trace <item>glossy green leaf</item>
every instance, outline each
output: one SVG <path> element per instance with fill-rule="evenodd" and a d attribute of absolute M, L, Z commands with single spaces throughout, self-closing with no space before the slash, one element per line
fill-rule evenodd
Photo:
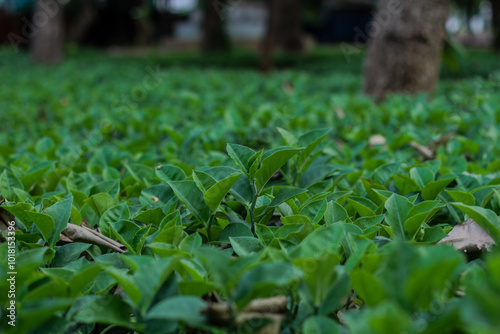
<path fill-rule="evenodd" d="M 269 205 L 269 207 L 273 208 L 278 206 L 282 203 L 303 193 L 305 193 L 308 191 L 305 189 L 284 187 L 279 189 L 277 193 Z"/>
<path fill-rule="evenodd" d="M 235 162 L 241 169 L 243 171 L 249 173 L 249 168 L 248 164 L 250 160 L 256 152 L 249 148 L 241 145 L 233 144 L 227 144 L 226 148 L 228 154 Z"/>
<path fill-rule="evenodd" d="M 154 306 L 146 315 L 147 319 L 159 319 L 173 321 L 179 321 L 191 325 L 200 325 L 206 323 L 206 318 L 202 311 L 206 307 L 206 303 L 202 299 L 192 296 L 176 296 L 164 300 Z"/>
<path fill-rule="evenodd" d="M 413 236 L 423 224 L 429 222 L 432 217 L 440 210 L 446 206 L 438 201 L 424 201 L 414 206 L 408 213 L 409 218 L 405 221 L 404 226 L 405 231 L 407 232 L 409 236 Z"/>
<path fill-rule="evenodd" d="M 437 198 L 437 197 L 441 192 L 443 190 L 452 182 L 456 179 L 454 178 L 446 178 L 448 179 L 443 179 L 431 182 L 425 185 L 425 186 L 422 190 L 422 196 L 424 200 L 433 200 Z"/>
<path fill-rule="evenodd" d="M 445 190 L 447 194 L 449 194 L 452 199 L 457 202 L 461 202 L 462 203 L 469 206 L 474 205 L 475 201 L 474 196 L 468 192 L 460 191 L 449 190 Z"/>
<path fill-rule="evenodd" d="M 408 218 L 408 214 L 413 206 L 408 199 L 402 196 L 394 194 L 385 202 L 385 207 L 387 210 L 386 217 L 386 221 L 393 231 L 395 235 L 399 239 L 406 239 L 405 229 L 404 228 L 405 222 Z"/>
<path fill-rule="evenodd" d="M 429 169 L 425 167 L 415 167 L 410 170 L 410 175 L 412 179 L 413 179 L 420 189 L 424 189 L 426 185 L 434 181 L 434 176 L 433 172 Z"/>
<path fill-rule="evenodd" d="M 371 306 L 375 306 L 383 301 L 386 297 L 385 290 L 382 282 L 376 277 L 372 274 L 366 270 L 362 269 L 356 269 L 351 274 L 351 279 L 353 287 L 367 305 Z"/>
<path fill-rule="evenodd" d="M 130 212 L 129 208 L 126 203 L 122 203 L 108 208 L 100 217 L 99 222 L 99 226 L 101 231 L 103 235 L 107 236 L 111 236 L 110 224 L 122 220 L 128 220 L 130 217 Z"/>
<path fill-rule="evenodd" d="M 54 222 L 54 227 L 50 236 L 48 242 L 51 247 L 60 239 L 60 234 L 67 226 L 70 217 L 72 206 L 72 197 L 67 199 L 53 205 L 45 210 L 44 214 L 51 216 Z"/>
<path fill-rule="evenodd" d="M 299 149 L 287 147 L 282 147 L 270 151 L 265 153 L 260 167 L 257 171 L 255 175 L 255 182 L 258 195 L 261 193 L 264 187 L 272 176 L 290 159 L 301 150 Z"/>
<path fill-rule="evenodd" d="M 374 216 L 376 215 L 375 211 L 377 208 L 375 204 L 369 200 L 363 197 L 351 196 L 351 197 L 347 199 L 348 203 L 356 210 L 361 217 L 370 216 Z"/>
<path fill-rule="evenodd" d="M 330 318 L 326 316 L 316 316 L 308 318 L 304 323 L 303 326 L 303 334 L 338 334 L 342 333 L 341 326 Z"/>
<path fill-rule="evenodd" d="M 167 183 L 171 186 L 171 187 L 179 199 L 190 211 L 199 221 L 203 222 L 207 222 L 209 217 L 209 209 L 204 200 L 202 192 L 198 189 L 194 181 L 171 181 Z"/>
<path fill-rule="evenodd" d="M 84 202 L 92 208 L 99 218 L 110 208 L 114 206 L 115 206 L 115 202 L 113 198 L 107 193 L 101 193 L 93 195 L 86 200 Z"/>
<path fill-rule="evenodd" d="M 236 254 L 241 257 L 249 256 L 260 252 L 263 248 L 261 242 L 257 239 L 253 237 L 229 237 L 229 240 Z"/>
<path fill-rule="evenodd" d="M 130 321 L 130 316 L 131 310 L 129 306 L 118 297 L 109 295 L 102 296 L 96 295 L 91 296 L 84 296 L 79 298 L 69 313 L 74 321 L 86 324 L 92 324 L 96 323 L 122 326 L 126 328 L 132 328 L 134 327 Z"/>
<path fill-rule="evenodd" d="M 23 189 L 23 185 L 15 176 L 10 170 L 4 169 L 0 176 L 0 193 L 5 199 L 10 201 L 14 201 L 16 196 L 15 195 L 14 188 Z"/>
<path fill-rule="evenodd" d="M 55 222 L 53 218 L 52 217 L 48 215 L 43 213 L 31 212 L 27 211 L 26 214 L 33 222 L 36 225 L 42 236 L 45 241 L 48 242 L 51 235 L 55 226 Z"/>
<path fill-rule="evenodd" d="M 500 219 L 496 213 L 488 209 L 476 206 L 470 206 L 460 203 L 451 203 L 477 222 L 494 240 L 500 240 Z"/>
<path fill-rule="evenodd" d="M 330 131 L 330 129 L 317 129 L 309 132 L 303 135 L 298 138 L 298 144 L 305 148 L 298 154 L 297 163 L 297 169 L 299 173 L 305 170 L 310 164 L 314 156 L 313 154 L 315 149 L 328 134 Z"/>
<path fill-rule="evenodd" d="M 236 174 L 223 179 L 215 184 L 207 190 L 204 196 L 204 200 L 207 205 L 212 211 L 212 212 L 216 212 L 220 204 L 231 188 L 241 175 L 242 174 Z"/>
<path fill-rule="evenodd" d="M 239 223 L 231 223 L 226 226 L 222 231 L 219 236 L 219 241 L 224 242 L 229 242 L 229 237 L 253 237 L 253 235 L 250 229 L 247 225 Z"/>
<path fill-rule="evenodd" d="M 378 167 L 373 171 L 373 176 L 376 181 L 381 185 L 385 185 L 388 181 L 396 172 L 399 168 L 401 164 L 402 163 L 396 162 L 392 162 L 394 163 L 388 163 Z"/>
<path fill-rule="evenodd" d="M 156 167 L 155 172 L 157 177 L 166 182 L 171 181 L 179 181 L 183 180 L 187 177 L 186 176 L 183 170 L 180 168 L 174 165 L 168 164 L 164 165 L 160 165 Z"/>

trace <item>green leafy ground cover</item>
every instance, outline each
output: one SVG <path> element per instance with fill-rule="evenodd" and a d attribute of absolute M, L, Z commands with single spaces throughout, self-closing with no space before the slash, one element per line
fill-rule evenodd
<path fill-rule="evenodd" d="M 301 64 L 301 69 L 282 69 L 267 76 L 236 64 L 252 64 L 253 60 L 240 55 L 208 68 L 203 58 L 162 57 L 110 59 L 95 53 L 71 57 L 57 69 L 32 66 L 25 55 L 14 56 L 2 50 L 0 72 L 0 194 L 4 199 L 2 217 L 16 216 L 16 274 L 17 327 L 7 325 L 8 290 L 7 241 L 0 244 L 0 292 L 2 304 L 2 333 L 256 333 L 263 328 L 269 333 L 496 333 L 500 331 L 500 252 L 467 255 L 448 245 L 436 245 L 455 225 L 470 216 L 498 242 L 500 238 L 500 124 L 500 63 L 487 53 L 473 53 L 456 73 L 446 68 L 435 98 L 429 101 L 424 97 L 394 97 L 379 106 L 360 94 L 360 54 L 348 64 L 339 52 L 324 52 L 298 59 L 280 59 L 280 65 Z M 84 241 L 69 243 L 59 234 L 72 224 L 99 228 L 100 233 L 123 244 L 124 253 Z M 273 306 L 254 306 L 265 300 Z"/>

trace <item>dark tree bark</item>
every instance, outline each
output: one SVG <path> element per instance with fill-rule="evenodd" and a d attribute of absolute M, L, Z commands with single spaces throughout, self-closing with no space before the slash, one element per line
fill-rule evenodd
<path fill-rule="evenodd" d="M 146 0 L 141 0 L 140 3 L 136 9 L 137 13 L 137 17 L 135 19 L 136 26 L 135 33 L 135 42 L 137 45 L 144 46 L 151 44 L 152 40 L 152 26 L 150 16 L 150 5 Z"/>
<path fill-rule="evenodd" d="M 286 51 L 301 51 L 303 47 L 302 38 L 301 11 L 301 0 L 271 0 L 274 2 L 272 15 L 276 16 L 273 22 L 276 25 L 274 29 L 275 33 L 275 37 L 274 44 L 279 48 L 281 48 Z"/>
<path fill-rule="evenodd" d="M 274 52 L 276 48 L 286 51 L 293 52 L 297 52 L 303 50 L 301 15 L 301 0 L 270 0 L 269 7 L 269 14 L 267 31 L 263 42 L 263 46 L 261 64 L 261 69 L 266 72 L 272 67 L 272 60 Z"/>
<path fill-rule="evenodd" d="M 465 16 L 467 33 L 470 35 L 473 34 L 471 27 L 471 20 L 475 13 L 474 12 L 476 8 L 475 3 L 472 1 L 466 1 L 466 2 L 464 5 Z"/>
<path fill-rule="evenodd" d="M 202 24 L 203 30 L 201 45 L 202 50 L 208 52 L 227 50 L 230 48 L 229 38 L 225 30 L 225 14 L 226 16 L 225 6 L 229 6 L 226 1 L 218 0 L 213 1 L 211 0 L 207 0 L 203 2 L 204 8 L 203 20 Z"/>
<path fill-rule="evenodd" d="M 494 48 L 498 53 L 500 50 L 500 0 L 491 0 L 492 5 L 493 23 L 494 44 Z"/>
<path fill-rule="evenodd" d="M 62 61 L 64 54 L 64 49 L 63 9 L 57 0 L 37 0 L 33 17 L 33 28 L 34 32 L 31 47 L 31 55 L 33 60 L 47 64 L 54 64 Z"/>
<path fill-rule="evenodd" d="M 277 1 L 271 0 L 268 4 L 268 25 L 266 34 L 263 41 L 261 62 L 260 66 L 262 71 L 266 73 L 270 71 L 272 67 L 274 50 L 274 46 L 276 35 L 276 26 L 275 22 L 276 18 L 276 13 Z"/>
<path fill-rule="evenodd" d="M 161 14 L 160 12 L 159 26 L 158 30 L 160 31 L 160 38 L 171 38 L 174 34 L 174 25 L 176 21 L 176 16 L 173 14 L 169 12 L 162 12 Z"/>
<path fill-rule="evenodd" d="M 445 23 L 449 13 L 450 0 L 382 0 L 371 29 L 371 38 L 365 63 L 364 92 L 381 100 L 390 92 L 410 93 L 429 92 L 434 90 L 438 78 L 442 52 L 446 34 L 445 29 Z"/>
<path fill-rule="evenodd" d="M 70 39 L 72 42 L 79 43 L 85 38 L 85 36 L 97 17 L 98 12 L 94 4 L 94 0 L 82 0 L 82 6 L 80 9 L 79 15 L 76 19 L 72 30 L 70 35 Z"/>

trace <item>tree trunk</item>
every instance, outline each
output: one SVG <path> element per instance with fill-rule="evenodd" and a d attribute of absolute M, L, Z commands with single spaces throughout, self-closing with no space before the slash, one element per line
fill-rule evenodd
<path fill-rule="evenodd" d="M 32 22 L 34 33 L 31 48 L 31 55 L 33 60 L 47 64 L 54 64 L 62 61 L 64 54 L 64 49 L 63 8 L 56 0 L 37 0 Z"/>
<path fill-rule="evenodd" d="M 97 17 L 98 12 L 93 2 L 95 0 L 82 0 L 82 6 L 80 9 L 80 14 L 77 18 L 73 26 L 71 33 L 70 40 L 75 43 L 80 43 L 85 37 L 85 36 Z"/>
<path fill-rule="evenodd" d="M 500 51 L 500 0 L 493 0 L 491 1 L 492 5 L 493 25 L 494 44 L 494 48 L 496 52 Z"/>
<path fill-rule="evenodd" d="M 381 100 L 390 92 L 410 93 L 429 92 L 434 90 L 438 78 L 442 51 L 446 34 L 445 29 L 445 23 L 449 13 L 450 0 L 405 0 L 401 1 L 389 0 L 382 0 L 377 14 L 371 28 L 371 38 L 365 63 L 364 92 Z"/>
<path fill-rule="evenodd" d="M 474 14 L 475 7 L 473 2 L 471 1 L 469 1 L 465 3 L 465 9 L 464 7 L 465 13 L 465 17 L 467 34 L 470 35 L 467 37 L 470 37 L 473 33 L 471 27 L 471 21 Z"/>
<path fill-rule="evenodd" d="M 302 36 L 301 15 L 301 0 L 271 0 L 276 3 L 273 7 L 275 18 L 274 23 L 276 25 L 275 32 L 276 33 L 274 42 L 276 46 L 286 51 L 290 51 L 294 52 L 303 50 Z"/>
<path fill-rule="evenodd" d="M 226 33 L 224 22 L 227 14 L 224 7 L 229 5 L 225 1 L 219 0 L 214 1 L 204 1 L 203 29 L 203 35 L 201 43 L 201 47 L 203 51 L 211 52 L 215 51 L 228 50 L 230 47 L 229 39 Z"/>
<path fill-rule="evenodd" d="M 149 3 L 144 0 L 142 0 L 139 5 L 136 9 L 137 16 L 135 18 L 136 29 L 135 30 L 135 41 L 136 45 L 145 46 L 150 45 L 152 41 L 152 26 L 150 16 L 150 7 Z"/>
<path fill-rule="evenodd" d="M 301 15 L 301 0 L 270 0 L 269 7 L 268 27 L 263 43 L 261 63 L 261 68 L 264 72 L 268 72 L 272 66 L 272 60 L 275 48 L 291 52 L 297 52 L 303 50 Z"/>
<path fill-rule="evenodd" d="M 262 50 L 261 62 L 260 67 L 263 72 L 267 73 L 271 70 L 273 61 L 274 47 L 275 40 L 276 36 L 276 25 L 274 22 L 276 19 L 276 14 L 277 12 L 275 8 L 278 2 L 271 0 L 268 4 L 268 25 L 266 34 L 263 41 Z"/>

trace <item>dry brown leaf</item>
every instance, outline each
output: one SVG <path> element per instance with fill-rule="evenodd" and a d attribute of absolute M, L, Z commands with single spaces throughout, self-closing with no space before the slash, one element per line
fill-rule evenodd
<path fill-rule="evenodd" d="M 476 223 L 473 219 L 469 219 L 458 224 L 449 232 L 447 237 L 441 240 L 438 244 L 447 244 L 451 245 L 456 249 L 465 252 L 474 252 L 488 250 L 495 244 L 494 240 L 488 235 L 486 231 Z"/>
<path fill-rule="evenodd" d="M 15 217 L 9 212 L 3 208 L 0 207 L 0 231 L 6 231 L 8 230 L 9 222 L 15 220 Z M 4 201 L 3 199 L 1 202 L 0 200 L 0 206 Z M 18 225 L 14 225 L 15 229 L 18 229 L 17 226 Z"/>
<path fill-rule="evenodd" d="M 72 240 L 64 235 L 64 234 L 61 233 L 60 236 L 60 241 L 67 243 L 71 243 L 74 241 Z"/>
<path fill-rule="evenodd" d="M 344 143 L 342 140 L 338 139 L 335 140 L 335 145 L 336 145 L 339 151 L 343 151 L 344 149 L 345 144 Z"/>
<path fill-rule="evenodd" d="M 341 325 L 345 325 L 345 316 L 344 311 L 343 313 L 340 309 L 338 312 L 337 310 L 337 316 L 339 320 L 339 322 Z"/>
<path fill-rule="evenodd" d="M 386 138 L 383 136 L 379 134 L 374 134 L 376 135 L 372 135 L 369 139 L 369 146 L 372 147 L 386 144 Z"/>
<path fill-rule="evenodd" d="M 288 81 L 284 81 L 282 87 L 284 92 L 289 95 L 293 95 L 294 93 L 294 89 L 292 84 Z"/>
<path fill-rule="evenodd" d="M 107 237 L 89 228 L 69 223 L 66 228 L 62 231 L 62 235 L 68 238 L 74 242 L 81 242 L 93 244 L 109 248 L 115 251 L 120 253 L 124 253 L 125 251 L 122 244 Z"/>
<path fill-rule="evenodd" d="M 202 313 L 206 314 L 211 323 L 218 326 L 226 326 L 230 324 L 232 319 L 231 315 L 234 311 L 234 307 L 231 311 L 229 304 L 225 302 L 221 302 L 219 303 L 210 303 L 207 308 L 202 311 Z"/>
<path fill-rule="evenodd" d="M 267 320 L 271 322 L 266 325 L 259 331 L 256 333 L 263 334 L 278 334 L 286 309 L 288 301 L 287 296 L 278 296 L 267 298 L 260 298 L 252 300 L 242 311 L 237 314 L 235 321 L 238 326 L 242 325 L 247 321 L 252 321 L 254 324 L 260 321 Z M 233 305 L 232 310 L 227 302 L 220 302 L 218 303 L 210 303 L 203 312 L 207 315 L 211 323 L 221 326 L 229 326 L 231 323 L 231 314 L 235 314 L 236 310 Z"/>
<path fill-rule="evenodd" d="M 438 149 L 442 146 L 446 146 L 449 141 L 455 137 L 455 133 L 448 133 L 443 135 L 426 146 L 421 145 L 415 141 L 410 142 L 411 147 L 415 149 L 425 160 L 435 160 Z"/>
<path fill-rule="evenodd" d="M 242 312 L 253 312 L 276 313 L 281 313 L 286 311 L 288 300 L 286 296 L 282 295 L 268 298 L 260 298 L 252 300 L 245 308 Z"/>
<path fill-rule="evenodd" d="M 338 118 L 342 120 L 345 118 L 345 113 L 342 108 L 338 107 L 336 109 L 335 107 L 335 112 Z"/>
<path fill-rule="evenodd" d="M 435 159 L 435 155 L 433 151 L 429 148 L 422 145 L 421 145 L 415 141 L 410 142 L 410 146 L 416 150 L 425 160 L 431 160 Z"/>
<path fill-rule="evenodd" d="M 82 221 L 82 225 L 80 226 L 74 224 L 68 223 L 66 229 L 64 229 L 60 235 L 60 240 L 67 243 L 76 242 L 81 242 L 93 244 L 111 249 L 120 253 L 125 253 L 124 247 L 122 244 L 107 237 L 98 232 L 91 229 L 84 225 L 88 226 L 88 222 Z M 15 216 L 3 208 L 0 208 L 0 230 L 7 230 L 8 222 L 15 220 Z M 14 229 L 18 229 L 16 225 Z"/>

